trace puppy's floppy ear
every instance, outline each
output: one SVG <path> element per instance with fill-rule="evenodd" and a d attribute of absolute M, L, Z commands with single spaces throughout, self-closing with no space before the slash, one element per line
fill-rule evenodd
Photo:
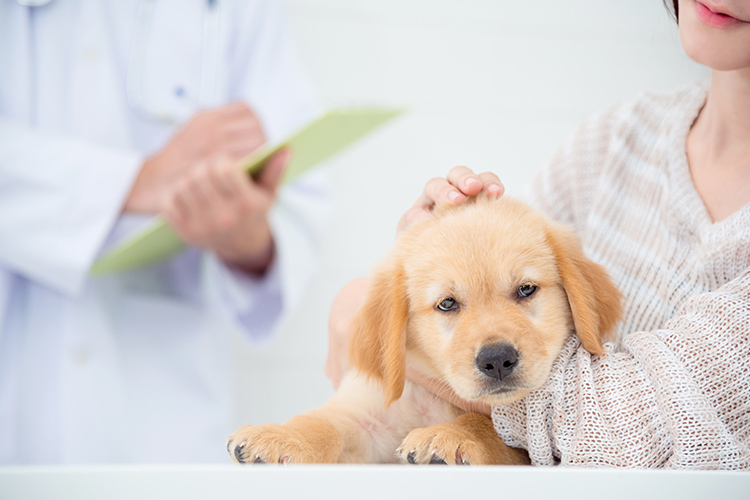
<path fill-rule="evenodd" d="M 361 372 L 380 381 L 383 388 L 387 407 L 401 396 L 405 382 L 406 330 L 409 308 L 403 268 L 396 261 L 390 261 L 388 265 L 379 271 L 372 280 L 365 303 L 354 320 L 355 328 L 349 355 L 352 365 Z"/>
<path fill-rule="evenodd" d="M 606 270 L 600 265 L 586 257 L 576 236 L 569 228 L 558 225 L 551 225 L 548 229 L 548 240 L 556 256 L 558 269 L 570 306 L 576 332 L 582 344 L 589 352 L 600 355 L 604 354 L 603 341 L 616 325 L 622 315 L 621 295 Z"/>

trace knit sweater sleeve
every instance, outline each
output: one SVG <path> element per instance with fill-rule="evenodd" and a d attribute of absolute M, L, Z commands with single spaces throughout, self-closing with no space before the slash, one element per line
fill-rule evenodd
<path fill-rule="evenodd" d="M 683 159 L 685 137 L 706 96 L 699 85 L 666 96 L 647 94 L 588 119 L 536 177 L 530 189 L 530 201 L 551 218 L 573 225 L 589 256 L 606 267 L 625 296 L 625 317 L 618 333 L 619 342 L 606 346 L 606 356 L 590 355 L 572 335 L 556 361 L 545 385 L 517 402 L 493 408 L 493 420 L 498 434 L 507 444 L 527 449 L 534 464 L 602 467 L 697 468 L 750 469 L 750 254 L 746 251 L 750 230 L 747 206 L 722 224 L 704 224 L 698 212 L 700 203 Z"/>
<path fill-rule="evenodd" d="M 717 290 L 691 297 L 662 330 L 633 333 L 627 336 L 619 349 L 609 346 L 606 356 L 590 355 L 572 336 L 557 360 L 546 386 L 515 403 L 493 408 L 493 418 L 497 432 L 507 444 L 527 449 L 534 464 L 543 465 L 650 467 L 717 469 L 748 469 L 750 464 L 750 346 L 750 274 L 749 270 Z"/>

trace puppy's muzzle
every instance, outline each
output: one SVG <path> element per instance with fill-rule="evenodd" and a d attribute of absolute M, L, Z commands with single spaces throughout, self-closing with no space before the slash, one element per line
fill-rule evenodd
<path fill-rule="evenodd" d="M 506 379 L 514 370 L 518 364 L 519 357 L 518 352 L 510 343 L 497 343 L 483 346 L 479 351 L 475 359 L 475 363 L 478 369 L 481 373 L 494 380 L 500 381 Z"/>

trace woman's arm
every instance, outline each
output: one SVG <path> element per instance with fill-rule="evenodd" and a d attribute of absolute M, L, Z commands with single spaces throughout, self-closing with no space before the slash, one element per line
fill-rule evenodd
<path fill-rule="evenodd" d="M 518 402 L 494 408 L 493 419 L 498 433 L 507 444 L 527 448 L 533 462 L 542 465 L 562 464 L 566 465 L 722 469 L 750 469 L 750 298 L 750 274 L 749 270 L 716 291 L 692 296 L 662 330 L 632 333 L 626 336 L 620 349 L 610 347 L 606 356 L 593 356 L 582 349 L 575 338 L 571 339 L 556 362 L 546 387 Z"/>
<path fill-rule="evenodd" d="M 700 468 L 750 468 L 748 441 L 750 434 L 750 391 L 745 382 L 750 374 L 750 274 L 749 270 L 720 289 L 691 297 L 662 330 L 632 333 L 626 336 L 621 348 L 609 347 L 607 356 L 593 356 L 579 346 L 578 339 L 572 336 L 556 363 L 547 386 L 516 403 L 494 408 L 493 417 L 497 431 L 507 444 L 528 449 L 534 463 L 600 466 Z M 425 191 L 434 202 L 462 182 L 454 180 L 431 181 Z M 429 215 L 429 203 L 418 203 L 422 218 Z M 418 373 L 411 378 L 431 387 Z"/>

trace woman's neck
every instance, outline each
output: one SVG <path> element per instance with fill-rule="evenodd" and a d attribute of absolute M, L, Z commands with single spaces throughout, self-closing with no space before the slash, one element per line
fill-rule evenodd
<path fill-rule="evenodd" d="M 728 72 L 713 71 L 706 103 L 692 128 L 704 139 L 708 141 L 710 155 L 713 159 L 718 160 L 734 153 L 750 153 L 750 69 L 740 71 Z"/>
<path fill-rule="evenodd" d="M 713 221 L 723 220 L 750 201 L 750 69 L 730 72 L 713 72 L 705 106 L 694 123 L 688 136 L 687 147 L 688 160 L 693 181 Z"/>

